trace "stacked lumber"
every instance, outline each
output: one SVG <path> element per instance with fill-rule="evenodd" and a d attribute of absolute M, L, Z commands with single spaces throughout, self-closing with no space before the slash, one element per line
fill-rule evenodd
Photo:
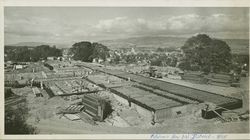
<path fill-rule="evenodd" d="M 85 107 L 84 113 L 85 112 L 87 113 L 91 116 L 97 120 L 102 121 L 104 118 L 105 102 L 105 101 L 95 96 L 91 95 L 84 95 L 83 99 L 82 97 L 82 102 Z"/>
<path fill-rule="evenodd" d="M 186 72 L 180 77 L 184 80 L 187 80 L 191 82 L 200 83 L 206 83 L 206 78 L 205 80 L 204 75 L 202 72 L 192 71 L 188 71 L 190 72 Z"/>
<path fill-rule="evenodd" d="M 221 74 L 211 73 L 207 76 L 208 84 L 219 86 L 224 86 L 226 87 L 231 86 L 232 82 L 232 76 L 228 74 Z"/>
<path fill-rule="evenodd" d="M 82 110 L 83 112 L 84 106 L 85 105 L 71 105 L 61 111 L 62 113 L 67 114 L 71 114 L 80 113 Z"/>

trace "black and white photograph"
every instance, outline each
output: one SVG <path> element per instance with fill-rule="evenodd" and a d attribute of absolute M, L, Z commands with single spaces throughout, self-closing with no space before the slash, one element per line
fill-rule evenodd
<path fill-rule="evenodd" d="M 65 6 L 58 7 L 54 6 L 4 6 L 4 79 L 4 135 L 39 135 L 44 134 L 49 135 L 66 134 L 231 134 L 242 134 L 249 133 L 249 7 L 131 7 L 115 7 L 81 6 L 77 7 Z M 155 140 L 162 136 L 156 135 Z"/>

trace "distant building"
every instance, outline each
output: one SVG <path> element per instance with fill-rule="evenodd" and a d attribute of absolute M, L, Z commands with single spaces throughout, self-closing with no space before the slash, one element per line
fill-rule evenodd
<path fill-rule="evenodd" d="M 94 58 L 92 62 L 95 63 L 100 63 L 104 62 L 104 60 L 100 58 Z"/>
<path fill-rule="evenodd" d="M 94 63 L 97 63 L 97 58 L 95 58 L 91 61 Z"/>
<path fill-rule="evenodd" d="M 6 64 L 12 65 L 14 63 L 11 61 L 7 61 Z"/>
<path fill-rule="evenodd" d="M 69 49 L 64 49 L 62 53 L 63 57 L 68 57 L 69 55 Z"/>
<path fill-rule="evenodd" d="M 22 65 L 15 65 L 15 69 L 18 70 L 19 69 L 23 69 L 25 67 Z"/>
<path fill-rule="evenodd" d="M 111 62 L 111 58 L 107 58 L 106 60 L 107 62 Z"/>
<path fill-rule="evenodd" d="M 137 53 L 134 48 L 131 48 L 131 53 L 133 54 L 137 54 Z"/>
<path fill-rule="evenodd" d="M 64 61 L 66 59 L 63 57 L 57 57 L 57 60 Z"/>
<path fill-rule="evenodd" d="M 47 57 L 47 60 L 55 60 L 55 57 Z"/>
<path fill-rule="evenodd" d="M 99 58 L 98 61 L 98 63 L 100 63 L 104 62 L 104 60 Z"/>
<path fill-rule="evenodd" d="M 134 55 L 137 54 L 137 53 L 134 48 L 129 49 L 131 50 L 127 49 L 122 50 L 127 53 L 124 54 L 128 55 L 132 55 L 130 54 Z"/>
<path fill-rule="evenodd" d="M 69 60 L 70 62 L 71 58 L 72 56 L 73 58 L 73 54 L 70 54 L 70 49 L 63 49 L 62 56 L 64 60 Z"/>

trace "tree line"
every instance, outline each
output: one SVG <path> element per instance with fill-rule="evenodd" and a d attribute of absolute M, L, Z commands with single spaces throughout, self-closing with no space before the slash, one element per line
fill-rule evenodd
<path fill-rule="evenodd" d="M 111 61 L 112 63 L 117 64 L 121 62 L 132 63 L 136 63 L 143 60 L 149 61 L 151 65 L 162 66 L 171 66 L 175 67 L 176 66 L 184 70 L 198 71 L 202 71 L 206 73 L 213 72 L 219 73 L 224 72 L 228 73 L 229 71 L 233 69 L 234 60 L 233 57 L 235 57 L 231 54 L 231 50 L 227 43 L 223 41 L 218 39 L 212 38 L 205 34 L 199 34 L 189 38 L 187 40 L 181 48 L 181 56 L 169 56 L 163 53 L 161 54 L 144 54 L 140 53 L 127 55 L 121 54 L 120 55 L 112 54 L 113 59 Z M 94 58 L 99 58 L 105 61 L 108 56 L 110 56 L 109 49 L 105 46 L 101 44 L 97 43 L 92 43 L 84 41 L 73 44 L 72 48 L 70 49 L 73 56 L 73 59 L 88 62 L 92 62 Z M 158 48 L 156 52 L 166 52 L 164 51 L 171 52 L 175 50 L 169 49 L 171 50 L 166 50 L 162 48 Z"/>
<path fill-rule="evenodd" d="M 161 66 L 176 66 L 182 69 L 182 70 L 201 71 L 208 73 L 211 72 L 228 72 L 236 67 L 235 65 L 241 65 L 240 60 L 244 60 L 248 67 L 249 60 L 249 55 L 241 57 L 240 55 L 236 56 L 231 54 L 231 50 L 227 43 L 223 41 L 218 39 L 212 38 L 205 34 L 199 34 L 189 38 L 187 40 L 181 48 L 182 53 L 180 54 L 183 56 L 175 56 L 167 55 L 163 53 L 157 54 L 152 54 L 140 53 L 127 55 L 119 54 L 121 55 L 113 54 L 111 55 L 108 47 L 102 44 L 98 43 L 92 43 L 87 41 L 75 42 L 69 50 L 69 54 L 71 55 L 74 60 L 78 60 L 86 62 L 91 62 L 95 59 L 102 59 L 104 62 L 108 57 L 112 57 L 111 63 L 117 64 L 123 61 L 127 63 L 136 63 L 145 60 L 152 65 Z M 45 59 L 49 56 L 62 56 L 62 50 L 56 48 L 55 46 L 51 47 L 47 45 L 42 45 L 34 48 L 35 49 L 30 49 L 27 47 L 10 47 L 12 46 L 5 47 L 5 53 L 8 56 L 5 56 L 5 60 L 19 61 L 37 61 L 43 59 Z M 155 52 L 170 52 L 177 51 L 172 48 L 166 49 L 162 48 L 158 48 Z"/>
<path fill-rule="evenodd" d="M 53 56 L 55 57 L 62 56 L 62 50 L 60 49 L 58 49 L 54 46 L 52 47 L 48 45 L 41 45 L 33 48 L 25 46 L 5 46 L 5 51 L 4 49 L 5 57 L 5 61 L 25 62 L 31 62 L 29 61 L 35 62 L 42 59 L 44 60 L 45 59 L 48 57 Z"/>

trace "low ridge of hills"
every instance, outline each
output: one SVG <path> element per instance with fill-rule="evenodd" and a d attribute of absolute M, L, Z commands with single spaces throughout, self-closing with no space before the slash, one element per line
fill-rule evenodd
<path fill-rule="evenodd" d="M 179 48 L 184 45 L 184 44 L 187 39 L 188 38 L 174 37 L 154 37 L 148 36 L 144 37 L 136 37 L 123 39 L 107 40 L 103 40 L 98 42 L 103 44 L 107 46 L 112 49 L 119 48 L 129 48 L 134 47 L 141 48 L 139 47 L 146 48 L 150 48 L 155 49 L 160 47 L 163 48 Z M 233 53 L 242 54 L 248 54 L 249 52 L 249 40 L 247 39 L 221 39 L 224 41 L 229 45 Z"/>
<path fill-rule="evenodd" d="M 120 39 L 107 40 L 97 41 L 100 43 L 106 46 L 111 49 L 124 48 L 142 48 L 155 49 L 160 47 L 161 48 L 179 48 L 184 45 L 184 44 L 187 39 L 188 38 L 178 37 L 172 37 L 152 36 L 145 36 L 143 37 L 135 37 Z M 249 52 L 249 40 L 247 39 L 221 39 L 224 41 L 229 45 L 233 53 L 242 54 L 248 54 Z M 54 45 L 58 48 L 69 48 L 73 45 L 69 43 L 67 44 L 39 42 L 19 42 L 21 43 L 13 44 L 9 44 L 5 46 L 24 46 L 33 47 L 41 45 L 48 45 L 52 46 Z"/>
<path fill-rule="evenodd" d="M 21 46 L 34 47 L 42 45 L 45 45 L 54 46 L 54 45 L 58 48 L 67 48 L 71 47 L 71 45 L 58 43 L 54 43 L 42 42 L 18 42 L 20 43 L 12 44 L 8 44 L 4 46 Z"/>

